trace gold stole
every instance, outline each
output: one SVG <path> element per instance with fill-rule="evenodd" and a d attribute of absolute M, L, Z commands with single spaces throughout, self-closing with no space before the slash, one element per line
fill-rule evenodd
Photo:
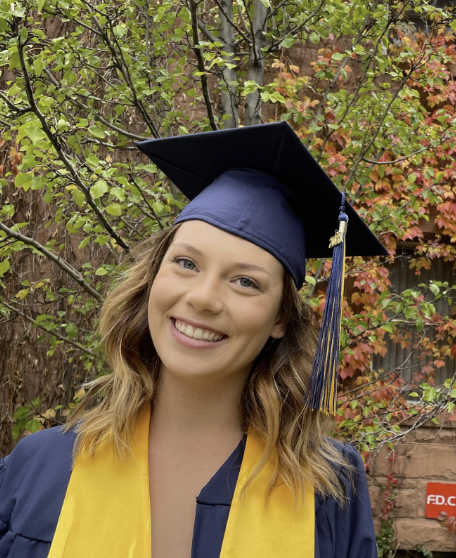
<path fill-rule="evenodd" d="M 132 447 L 133 455 L 126 461 L 115 460 L 112 445 L 107 443 L 98 449 L 94 457 L 78 455 L 71 476 L 48 558 L 151 558 L 151 540 L 148 462 L 148 446 L 150 406 L 145 404 L 139 416 L 135 430 Z M 284 485 L 275 488 L 265 505 L 264 493 L 274 465 L 270 461 L 247 488 L 243 498 L 240 492 L 244 482 L 261 458 L 262 448 L 256 440 L 248 436 L 243 460 L 230 511 L 222 547 L 220 558 L 314 558 L 315 517 L 313 488 L 306 491 L 304 507 L 296 507 L 291 491 Z"/>

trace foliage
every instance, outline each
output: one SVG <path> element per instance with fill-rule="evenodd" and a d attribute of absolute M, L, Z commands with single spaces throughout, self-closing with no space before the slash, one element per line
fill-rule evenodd
<path fill-rule="evenodd" d="M 347 268 L 348 297 L 344 305 L 340 377 L 342 381 L 338 435 L 357 440 L 365 457 L 385 443 L 392 445 L 409 431 L 444 412 L 453 413 L 456 384 L 453 376 L 443 387 L 435 386 L 435 372 L 456 357 L 456 324 L 453 315 L 454 284 L 439 280 L 420 282 L 402 292 L 393 292 L 390 274 L 395 259 L 404 258 L 418 276 L 437 260 L 454 261 L 456 230 L 455 172 L 456 88 L 452 76 L 456 62 L 452 15 L 423 0 L 395 2 L 349 0 L 246 1 L 155 1 L 21 0 L 14 3 L 0 0 L 0 66 L 1 70 L 0 117 L 4 162 L 0 167 L 0 280 L 2 289 L 0 312 L 5 322 L 19 318 L 40 334 L 50 362 L 62 353 L 69 363 L 78 358 L 85 377 L 107 371 L 94 333 L 97 312 L 111 281 L 115 278 L 132 246 L 153 232 L 170 224 L 185 202 L 173 184 L 137 153 L 134 142 L 145 138 L 169 136 L 276 120 L 287 120 L 339 188 L 345 190 L 351 202 L 390 251 L 385 261 L 351 258 Z M 302 294 L 321 316 L 330 261 L 312 260 Z M 392 369 L 372 371 L 372 356 L 386 354 L 388 340 L 407 350 L 408 357 Z M 15 434 L 38 427 L 34 417 L 60 408 L 54 405 L 40 412 L 35 405 L 23 406 L 15 417 Z M 400 375 L 413 355 L 418 364 L 408 385 Z M 27 205 L 37 205 L 44 222 L 31 222 Z M 26 252 L 29 269 L 22 273 L 18 261 Z M 447 301 L 448 313 L 436 311 L 441 300 Z M 421 31 L 413 22 L 418 18 L 424 23 Z"/>

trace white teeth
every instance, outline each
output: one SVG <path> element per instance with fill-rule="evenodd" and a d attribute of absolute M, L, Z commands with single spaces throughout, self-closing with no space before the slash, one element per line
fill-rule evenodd
<path fill-rule="evenodd" d="M 193 334 L 193 338 L 197 339 L 201 339 L 203 336 L 203 330 L 200 328 L 199 328 L 195 330 Z"/>
<path fill-rule="evenodd" d="M 224 336 L 207 330 L 200 328 L 194 328 L 190 325 L 180 321 L 176 320 L 175 325 L 176 329 L 187 336 L 199 340 L 203 340 L 215 342 L 221 340 Z"/>

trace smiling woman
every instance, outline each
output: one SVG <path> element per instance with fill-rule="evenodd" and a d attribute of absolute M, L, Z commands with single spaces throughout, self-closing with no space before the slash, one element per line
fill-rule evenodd
<path fill-rule="evenodd" d="M 325 357 L 321 372 L 312 365 L 318 342 L 308 309 L 298 293 L 305 274 L 305 255 L 318 248 L 301 210 L 292 209 L 294 178 L 278 179 L 286 175 L 282 158 L 295 149 L 306 151 L 292 131 L 282 124 L 210 133 L 153 142 L 154 154 L 147 153 L 192 199 L 171 229 L 161 231 L 138 246 L 131 256 L 130 266 L 103 305 L 100 327 L 105 353 L 112 372 L 87 384 L 87 394 L 63 430 L 55 429 L 27 437 L 0 466 L 0 557 L 15 558 L 137 558 L 375 558 L 377 553 L 363 463 L 355 450 L 328 437 L 332 422 L 328 412 L 336 396 L 338 329 L 335 280 L 330 280 L 328 300 L 330 335 L 320 335 L 317 354 Z M 194 166 L 193 142 L 202 140 L 222 154 L 220 142 L 228 141 L 232 151 L 228 168 L 221 158 L 202 180 L 165 162 L 176 156 L 175 141 L 187 141 L 185 152 Z M 252 132 L 273 149 L 274 158 L 260 157 L 254 150 L 244 154 Z M 382 253 L 377 242 L 348 205 L 347 213 L 368 240 L 364 250 Z M 330 201 L 339 193 L 327 178 L 325 197 Z M 335 372 L 329 373 L 328 354 L 336 354 Z M 344 246 L 346 226 L 341 227 L 335 242 Z M 359 251 L 356 234 L 346 250 Z M 320 405 L 309 404 L 309 389 Z M 347 215 L 341 207 L 340 219 L 346 224 Z"/>

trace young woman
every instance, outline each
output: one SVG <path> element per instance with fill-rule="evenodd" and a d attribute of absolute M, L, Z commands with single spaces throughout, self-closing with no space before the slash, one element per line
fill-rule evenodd
<path fill-rule="evenodd" d="M 272 163 L 255 150 L 249 152 L 249 166 L 242 162 L 255 134 L 268 146 L 279 136 L 281 146 L 288 141 L 300 143 L 290 128 L 282 124 L 195 135 L 189 142 L 204 140 L 209 151 L 221 152 L 226 140 L 241 160 L 215 169 L 171 229 L 158 233 L 138 247 L 122 282 L 109 294 L 103 306 L 100 331 L 112 373 L 91 383 L 81 405 L 64 430 L 55 428 L 26 437 L 0 465 L 0 558 L 145 558 L 375 558 L 377 552 L 363 464 L 354 447 L 327 438 L 332 420 L 324 413 L 304 406 L 316 343 L 309 313 L 298 292 L 305 270 L 304 250 L 313 244 L 304 238 L 310 220 L 290 206 L 291 193 L 267 165 L 280 169 L 287 156 L 275 146 L 276 159 Z M 167 142 L 168 158 L 152 157 L 186 194 L 185 184 L 167 166 L 176 144 Z M 367 237 L 367 250 L 384 253 L 351 208 L 350 217 Z M 323 185 L 323 196 L 337 199 L 337 189 Z M 185 172 L 185 182 L 195 188 L 195 175 Z M 193 157 L 186 138 L 185 159 Z"/>

